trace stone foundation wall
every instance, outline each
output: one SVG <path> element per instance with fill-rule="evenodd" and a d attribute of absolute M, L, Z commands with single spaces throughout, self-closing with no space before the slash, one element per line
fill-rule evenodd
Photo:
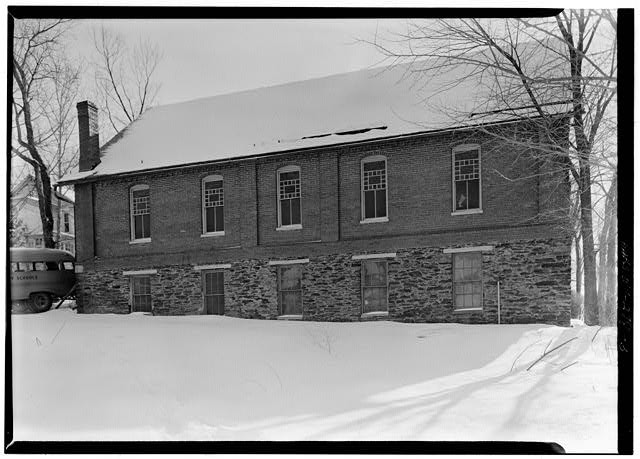
<path fill-rule="evenodd" d="M 483 309 L 479 311 L 456 312 L 453 307 L 452 282 L 452 254 L 442 252 L 446 247 L 419 247 L 396 250 L 397 257 L 388 259 L 389 320 L 418 322 L 496 323 L 498 314 L 498 280 L 500 284 L 501 323 L 546 323 L 568 326 L 570 322 L 570 241 L 563 239 L 536 239 L 516 242 L 488 242 L 474 245 L 493 245 L 495 249 L 482 252 L 483 294 Z M 332 321 L 361 321 L 361 261 L 351 259 L 356 252 L 310 256 L 310 262 L 303 265 L 303 315 L 305 320 Z M 269 259 L 246 259 L 242 260 L 216 260 L 211 263 L 231 263 L 231 268 L 225 270 L 225 315 L 244 318 L 276 319 L 278 315 L 277 284 L 277 266 L 268 265 Z M 153 314 L 162 315 L 202 314 L 203 310 L 201 275 L 191 264 L 170 266 L 154 266 L 158 273 L 151 275 Z M 80 311 L 87 313 L 130 313 L 130 281 L 121 268 L 77 274 L 81 286 L 78 302 Z M 129 266 L 126 271 L 150 268 Z"/>

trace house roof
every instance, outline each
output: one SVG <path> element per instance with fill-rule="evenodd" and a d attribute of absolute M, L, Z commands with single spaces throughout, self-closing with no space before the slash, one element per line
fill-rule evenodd
<path fill-rule="evenodd" d="M 63 178 L 59 183 L 67 183 L 95 177 L 192 164 L 243 158 L 278 152 L 392 137 L 514 119 L 514 112 L 487 113 L 496 108 L 486 97 L 487 90 L 477 78 L 466 78 L 468 70 L 463 67 L 426 79 L 417 71 L 420 67 L 415 63 L 370 69 L 205 98 L 152 108 L 101 148 L 101 163 L 90 171 L 74 173 Z"/>

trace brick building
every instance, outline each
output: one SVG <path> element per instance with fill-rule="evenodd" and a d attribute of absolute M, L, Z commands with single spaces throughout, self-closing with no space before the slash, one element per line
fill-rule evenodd
<path fill-rule="evenodd" d="M 379 318 L 407 321 L 483 323 L 501 323 L 540 322 L 568 325 L 570 317 L 571 240 L 566 231 L 569 190 L 567 178 L 540 146 L 541 130 L 534 118 L 504 112 L 456 122 L 418 102 L 425 89 L 403 79 L 401 67 L 383 71 L 362 71 L 153 108 L 100 149 L 97 132 L 97 109 L 89 102 L 79 102 L 80 171 L 60 182 L 75 185 L 79 308 L 84 313 L 150 311 L 154 314 L 220 314 L 248 318 L 352 321 Z M 464 88 L 457 87 L 455 98 L 444 99 L 472 113 Z M 554 128 L 566 129 L 566 119 L 558 113 Z M 468 85 L 466 94 L 478 92 Z"/>

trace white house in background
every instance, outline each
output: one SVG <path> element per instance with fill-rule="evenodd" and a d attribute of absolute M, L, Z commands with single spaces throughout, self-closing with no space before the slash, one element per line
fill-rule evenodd
<path fill-rule="evenodd" d="M 36 189 L 33 175 L 29 175 L 11 190 L 11 215 L 15 222 L 21 222 L 26 230 L 25 239 L 22 245 L 26 247 L 44 247 L 44 239 Z M 57 243 L 57 247 L 75 254 L 74 207 L 74 201 L 53 190 L 52 195 L 52 210 L 54 221 L 54 239 Z"/>

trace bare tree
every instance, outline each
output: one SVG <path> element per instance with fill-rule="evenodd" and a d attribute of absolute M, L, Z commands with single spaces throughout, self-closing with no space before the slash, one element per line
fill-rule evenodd
<path fill-rule="evenodd" d="M 79 90 L 80 72 L 79 67 L 73 65 L 68 62 L 55 60 L 52 67 L 53 92 L 47 100 L 43 101 L 42 108 L 43 115 L 51 129 L 51 135 L 50 142 L 43 146 L 52 160 L 49 165 L 50 174 L 58 179 L 67 174 L 78 162 L 78 149 L 74 141 L 77 122 L 74 109 Z M 58 205 L 55 217 L 57 232 L 55 236 L 56 243 L 60 241 L 61 223 L 61 206 Z"/>
<path fill-rule="evenodd" d="M 575 198 L 571 200 L 570 217 L 570 221 L 573 225 L 572 243 L 574 248 L 575 258 L 575 273 L 576 293 L 578 298 L 581 297 L 583 288 L 583 268 L 580 232 L 580 220 L 579 215 L 580 211 L 579 204 L 579 198 Z"/>
<path fill-rule="evenodd" d="M 475 106 L 449 110 L 452 121 L 469 123 L 471 115 L 479 122 L 492 119 L 499 113 L 536 123 L 542 135 L 537 147 L 540 159 L 567 173 L 573 179 L 579 211 L 578 225 L 570 225 L 579 228 L 584 272 L 584 321 L 590 325 L 599 323 L 594 234 L 592 187 L 595 181 L 611 180 L 615 168 L 616 140 L 613 134 L 616 122 L 613 109 L 617 91 L 617 24 L 615 16 L 610 11 L 572 10 L 551 18 L 490 20 L 465 19 L 439 20 L 409 24 L 407 32 L 386 40 L 377 37 L 370 43 L 395 63 L 410 62 L 410 73 L 424 79 L 440 78 L 451 71 L 452 78 L 441 85 L 442 91 L 454 90 L 467 84 L 474 84 L 474 90 L 480 96 Z M 558 115 L 563 112 L 571 116 L 568 130 L 556 129 Z M 510 136 L 499 130 L 486 130 L 508 142 Z M 526 141 L 519 145 L 526 148 Z"/>
<path fill-rule="evenodd" d="M 78 86 L 78 70 L 72 65 L 64 54 L 63 39 L 71 26 L 70 20 L 59 19 L 57 20 L 16 20 L 13 38 L 14 42 L 12 67 L 13 79 L 12 106 L 13 117 L 11 149 L 12 157 L 21 159 L 32 167 L 34 174 L 45 247 L 54 248 L 56 242 L 53 235 L 54 221 L 52 210 L 52 178 L 63 173 L 74 163 L 74 159 L 69 157 L 69 139 L 73 130 L 73 121 L 69 115 Z"/>
<path fill-rule="evenodd" d="M 97 60 L 94 65 L 95 69 L 95 78 L 100 107 L 106 116 L 113 134 L 118 132 L 139 117 L 154 104 L 160 87 L 159 83 L 155 79 L 155 74 L 161 59 L 160 49 L 149 41 L 141 38 L 133 47 L 128 47 L 122 36 L 114 33 L 103 26 L 93 31 L 93 40 L 97 55 Z"/>
<path fill-rule="evenodd" d="M 615 325 L 617 317 L 616 311 L 617 299 L 617 284 L 616 280 L 617 256 L 617 173 L 616 173 L 607 192 L 603 220 L 603 227 L 600 233 L 598 255 L 599 259 L 598 268 L 598 285 L 599 289 L 598 294 L 601 321 L 603 325 Z"/>

